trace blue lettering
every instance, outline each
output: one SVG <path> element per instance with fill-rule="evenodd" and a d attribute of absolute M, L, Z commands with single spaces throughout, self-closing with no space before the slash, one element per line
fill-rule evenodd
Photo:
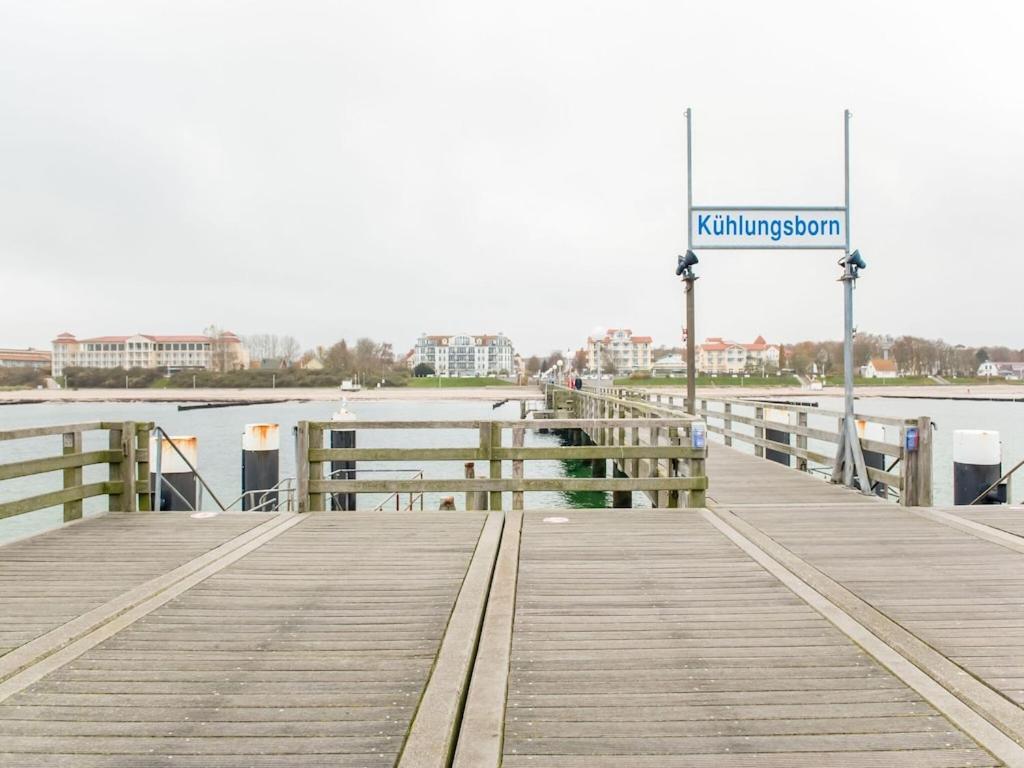
<path fill-rule="evenodd" d="M 782 223 L 779 219 L 775 219 L 771 221 L 770 231 L 771 229 L 771 237 L 772 241 L 778 241 L 781 237 Z"/>
<path fill-rule="evenodd" d="M 710 235 L 711 232 L 708 226 L 708 222 L 711 216 L 707 214 L 702 215 L 698 213 L 698 234 L 703 234 Z"/>
<path fill-rule="evenodd" d="M 784 222 L 783 228 L 785 236 L 789 237 L 793 235 L 793 222 L 789 220 Z"/>

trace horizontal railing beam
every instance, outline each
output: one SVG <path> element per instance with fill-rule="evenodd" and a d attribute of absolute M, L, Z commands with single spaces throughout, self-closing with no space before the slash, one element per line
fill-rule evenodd
<path fill-rule="evenodd" d="M 310 494 L 327 493 L 376 493 L 443 492 L 457 493 L 471 491 L 497 492 L 574 491 L 634 491 L 705 490 L 707 486 L 707 477 L 628 478 L 535 478 L 465 479 L 461 478 L 441 479 L 373 480 L 309 480 L 309 490 Z"/>
<path fill-rule="evenodd" d="M 120 463 L 123 457 L 121 451 L 105 450 L 78 453 L 28 460 L 0 465 L 0 480 L 4 480 L 99 464 Z"/>
<path fill-rule="evenodd" d="M 713 425 L 708 425 L 708 431 L 765 448 L 783 453 L 827 466 L 831 465 L 834 458 L 806 449 L 783 443 L 779 443 L 771 440 L 759 438 L 747 435 Z"/>
<path fill-rule="evenodd" d="M 309 422 L 309 427 L 329 431 L 336 430 L 383 429 L 421 429 L 478 430 L 484 424 L 492 424 L 503 429 L 522 428 L 528 430 L 577 429 L 600 427 L 661 427 L 688 430 L 691 424 L 700 419 L 671 415 L 660 418 L 630 419 L 590 419 L 589 418 L 493 421 L 363 421 L 359 420 L 347 422 L 330 421 L 326 422 Z"/>
<path fill-rule="evenodd" d="M 82 485 L 50 492 L 5 503 L 0 503 L 0 519 L 11 517 L 29 512 L 56 506 L 97 496 L 122 493 L 122 483 L 109 481 Z"/>
<path fill-rule="evenodd" d="M 900 475 L 875 468 L 870 467 L 866 467 L 866 471 L 868 476 L 869 482 L 875 483 L 879 483 L 902 490 L 902 478 Z"/>
<path fill-rule="evenodd" d="M 729 413 L 698 409 L 705 419 L 715 419 L 721 421 L 730 421 L 756 427 L 781 431 L 825 442 L 837 443 L 839 439 L 839 434 L 825 430 L 782 423 L 738 414 L 734 411 Z"/>
<path fill-rule="evenodd" d="M 662 459 L 679 459 L 702 458 L 706 455 L 703 449 L 668 445 L 652 446 L 644 444 L 637 446 L 596 445 L 592 446 L 554 447 L 495 448 L 488 454 L 477 448 L 351 448 L 309 449 L 310 460 L 318 462 L 341 461 L 439 461 L 514 460 L 574 460 L 651 458 Z"/>
<path fill-rule="evenodd" d="M 86 423 L 40 427 L 24 428 L 9 430 L 0 430 L 0 441 L 16 440 L 57 435 L 74 432 L 98 431 L 104 428 L 101 422 L 90 422 Z"/>

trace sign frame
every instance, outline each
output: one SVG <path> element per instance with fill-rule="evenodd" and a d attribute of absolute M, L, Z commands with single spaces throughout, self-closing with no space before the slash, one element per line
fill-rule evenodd
<path fill-rule="evenodd" d="M 849 252 L 848 209 L 842 206 L 822 206 L 818 205 L 798 206 L 732 205 L 724 206 L 697 206 L 689 205 L 689 247 L 704 250 L 759 250 L 763 249 L 778 250 L 839 250 Z M 843 214 L 843 230 L 844 238 L 842 243 L 826 245 L 819 244 L 807 245 L 779 244 L 766 244 L 762 243 L 743 245 L 729 244 L 723 245 L 693 244 L 693 214 L 701 212 L 767 212 L 790 213 L 813 212 Z"/>

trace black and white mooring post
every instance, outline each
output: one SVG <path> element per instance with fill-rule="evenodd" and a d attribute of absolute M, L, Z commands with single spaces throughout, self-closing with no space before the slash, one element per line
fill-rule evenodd
<path fill-rule="evenodd" d="M 279 479 L 280 434 L 278 424 L 261 423 L 245 425 L 242 440 L 242 510 L 274 511 L 278 509 L 278 493 L 276 489 Z"/>
<path fill-rule="evenodd" d="M 198 465 L 198 439 L 194 436 L 180 436 L 164 437 L 150 436 L 150 453 L 153 470 L 150 477 L 150 487 L 156 489 L 159 485 L 159 503 L 154 503 L 152 509 L 159 511 L 198 511 L 198 490 L 196 473 L 192 468 Z"/>
<path fill-rule="evenodd" d="M 987 504 L 997 504 L 1006 503 L 1007 495 L 1007 487 L 1005 483 L 997 484 L 1002 474 L 1000 433 L 992 430 L 955 430 L 953 434 L 953 469 L 954 505 Z"/>
<path fill-rule="evenodd" d="M 331 461 L 330 466 L 330 480 L 356 480 L 356 461 Z M 331 430 L 330 444 L 331 448 L 356 448 L 356 433 L 354 429 L 346 429 L 339 428 Z M 356 509 L 356 493 L 333 493 L 331 497 L 331 510 L 351 511 Z M 356 415 L 342 408 L 332 416 L 332 422 L 342 423 L 356 421 Z"/>

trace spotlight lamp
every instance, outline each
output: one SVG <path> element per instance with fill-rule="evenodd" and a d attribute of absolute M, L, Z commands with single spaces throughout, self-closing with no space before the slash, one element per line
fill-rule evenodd
<path fill-rule="evenodd" d="M 857 278 L 859 270 L 866 268 L 866 264 L 858 249 L 854 251 L 843 257 L 839 262 L 849 273 L 852 277 Z"/>
<path fill-rule="evenodd" d="M 693 268 L 699 261 L 695 253 L 691 250 L 687 250 L 685 255 L 679 255 L 676 270 L 676 275 L 685 277 L 683 279 L 695 279 L 693 272 Z"/>

